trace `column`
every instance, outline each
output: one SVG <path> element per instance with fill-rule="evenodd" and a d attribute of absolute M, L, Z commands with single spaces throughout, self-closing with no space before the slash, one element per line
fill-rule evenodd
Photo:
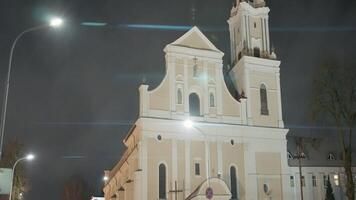
<path fill-rule="evenodd" d="M 191 184 L 191 150 L 191 142 L 190 140 L 186 140 L 185 143 L 185 181 L 184 179 L 185 185 L 185 199 L 190 194 Z"/>

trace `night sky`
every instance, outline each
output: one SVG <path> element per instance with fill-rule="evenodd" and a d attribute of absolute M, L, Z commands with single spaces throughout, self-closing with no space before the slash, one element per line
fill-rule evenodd
<path fill-rule="evenodd" d="M 50 199 L 59 200 L 63 184 L 71 175 L 81 175 L 99 194 L 101 189 L 103 170 L 110 169 L 119 159 L 124 149 L 122 140 L 138 116 L 138 88 L 144 76 L 152 89 L 159 84 L 165 73 L 163 48 L 185 33 L 181 30 L 139 29 L 125 28 L 126 24 L 156 24 L 189 26 L 193 24 L 208 28 L 204 32 L 219 49 L 225 52 L 224 65 L 229 65 L 229 39 L 227 21 L 233 0 L 86 0 L 0 0 L 0 75 L 2 96 L 11 43 L 17 34 L 29 27 L 43 24 L 52 15 L 59 15 L 65 17 L 65 26 L 60 30 L 42 30 L 27 34 L 19 41 L 15 51 L 11 81 L 6 130 L 6 140 L 16 136 L 26 144 L 26 148 L 37 155 L 36 161 L 26 164 L 31 189 L 25 198 L 31 200 Z M 356 2 L 351 0 L 269 0 L 267 3 L 271 10 L 270 15 L 271 43 L 275 47 L 278 59 L 282 60 L 281 69 L 281 76 L 283 111 L 286 126 L 291 128 L 291 133 L 306 132 L 311 124 L 309 111 L 312 79 L 317 65 L 326 57 L 334 56 L 340 59 L 356 57 Z M 81 22 L 100 22 L 109 24 L 102 27 L 82 26 Z M 192 21 L 192 6 L 196 9 L 196 21 Z"/>

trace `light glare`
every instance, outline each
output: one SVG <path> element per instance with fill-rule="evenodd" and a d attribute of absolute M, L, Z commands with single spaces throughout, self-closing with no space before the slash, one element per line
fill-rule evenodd
<path fill-rule="evenodd" d="M 63 24 L 63 20 L 60 18 L 53 18 L 50 22 L 50 26 L 53 27 L 58 27 L 62 25 Z"/>
<path fill-rule="evenodd" d="M 26 156 L 26 159 L 29 160 L 33 160 L 35 156 L 32 154 L 30 154 Z"/>
<path fill-rule="evenodd" d="M 193 126 L 193 122 L 189 119 L 188 119 L 184 121 L 184 126 L 187 128 L 192 128 Z"/>
<path fill-rule="evenodd" d="M 108 181 L 109 177 L 108 179 L 108 176 L 104 176 L 103 179 L 104 181 Z"/>

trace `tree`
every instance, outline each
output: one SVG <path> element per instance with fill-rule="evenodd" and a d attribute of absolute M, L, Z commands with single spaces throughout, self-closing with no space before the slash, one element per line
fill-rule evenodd
<path fill-rule="evenodd" d="M 73 175 L 75 176 L 71 176 L 65 183 L 63 188 L 62 199 L 65 200 L 85 200 L 90 199 L 93 193 L 91 191 L 88 185 L 82 177 L 78 175 Z"/>
<path fill-rule="evenodd" d="M 343 166 L 346 177 L 346 194 L 349 200 L 355 200 L 355 195 L 354 190 L 355 186 L 353 181 L 352 170 L 352 132 L 355 127 L 356 117 L 356 66 L 350 62 L 341 62 L 334 59 L 329 59 L 320 65 L 314 78 L 313 101 L 313 116 L 315 120 L 318 117 L 329 118 L 336 127 L 338 135 L 339 145 L 341 149 L 343 158 Z"/>
<path fill-rule="evenodd" d="M 15 138 L 11 140 L 5 145 L 5 146 L 2 157 L 0 161 L 0 168 L 12 168 L 14 164 L 17 160 L 23 156 L 24 146 L 20 141 L 19 139 Z M 28 183 L 25 177 L 25 171 L 22 165 L 20 163 L 16 168 L 15 174 L 13 178 L 13 187 L 12 200 L 15 200 L 20 199 L 20 193 L 25 193 L 28 189 Z"/>
<path fill-rule="evenodd" d="M 330 181 L 330 177 L 328 177 L 326 188 L 326 195 L 325 200 L 335 200 L 335 199 L 333 191 Z"/>

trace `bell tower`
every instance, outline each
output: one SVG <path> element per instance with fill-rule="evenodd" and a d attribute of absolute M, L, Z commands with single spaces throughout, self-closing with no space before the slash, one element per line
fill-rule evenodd
<path fill-rule="evenodd" d="M 228 21 L 230 34 L 231 56 L 231 64 L 233 67 L 229 73 L 238 92 L 247 98 L 247 120 L 249 125 L 275 127 L 284 127 L 283 122 L 282 115 L 281 96 L 279 70 L 280 61 L 276 60 L 276 55 L 270 47 L 270 38 L 268 16 L 270 10 L 266 5 L 264 0 L 249 0 L 243 1 L 237 0 L 231 11 Z"/>
<path fill-rule="evenodd" d="M 247 2 L 237 0 L 236 5 L 232 9 L 230 15 L 230 19 L 228 20 L 229 26 L 231 46 L 231 63 L 236 64 L 240 58 L 241 59 L 243 55 L 265 58 L 273 58 L 276 56 L 271 53 L 270 44 L 269 29 L 268 18 L 269 8 L 265 6 L 265 0 L 255 0 Z"/>

